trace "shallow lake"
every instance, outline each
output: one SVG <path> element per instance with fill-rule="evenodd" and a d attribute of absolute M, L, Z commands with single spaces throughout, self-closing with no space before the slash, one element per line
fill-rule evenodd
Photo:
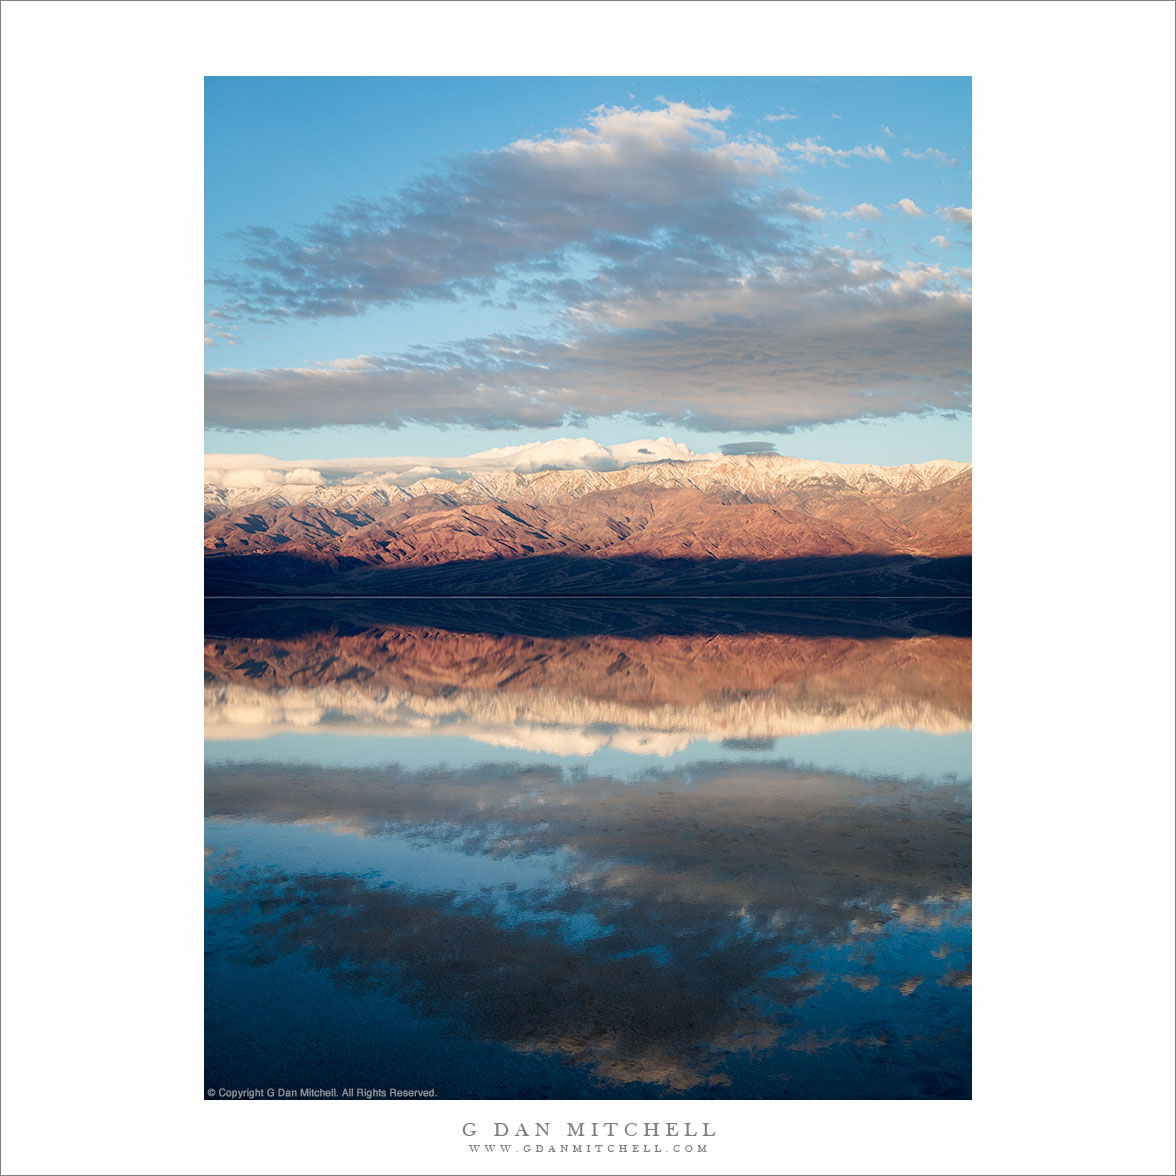
<path fill-rule="evenodd" d="M 543 603 L 442 617 L 320 603 L 306 616 L 287 606 L 211 609 L 206 634 L 207 1087 L 434 1090 L 436 1098 L 958 1099 L 970 1097 L 970 640 L 954 620 L 829 613 L 807 618 L 768 611 L 739 616 L 669 604 L 656 611 Z"/>

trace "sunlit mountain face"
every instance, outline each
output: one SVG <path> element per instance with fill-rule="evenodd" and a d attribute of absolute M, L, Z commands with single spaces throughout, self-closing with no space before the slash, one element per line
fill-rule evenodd
<path fill-rule="evenodd" d="M 768 583 L 802 593 L 841 587 L 843 594 L 966 594 L 971 543 L 971 466 L 945 460 L 897 467 L 845 465 L 752 453 L 690 460 L 668 458 L 608 468 L 541 469 L 525 473 L 456 471 L 406 482 L 408 475 L 368 471 L 326 479 L 321 470 L 212 470 L 205 488 L 206 581 L 212 594 L 232 595 L 240 591 L 314 591 L 363 595 L 419 591 L 538 592 L 754 588 Z M 866 589 L 844 577 L 867 573 Z"/>
<path fill-rule="evenodd" d="M 329 607 L 212 610 L 206 639 L 208 958 L 208 1085 L 398 1085 L 450 1098 L 965 1098 L 970 1090 L 970 640 L 940 613 L 867 606 L 793 616 L 611 605 L 555 605 L 540 619 L 507 603 L 442 625 Z"/>

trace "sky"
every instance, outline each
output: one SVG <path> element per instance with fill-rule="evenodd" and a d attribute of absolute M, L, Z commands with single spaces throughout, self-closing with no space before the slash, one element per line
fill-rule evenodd
<path fill-rule="evenodd" d="M 531 78 L 227 77 L 206 79 L 206 451 L 294 461 L 417 455 L 425 462 L 563 438 L 590 438 L 603 447 L 661 437 L 694 454 L 751 444 L 800 457 L 884 464 L 970 457 L 971 82 L 966 78 Z"/>

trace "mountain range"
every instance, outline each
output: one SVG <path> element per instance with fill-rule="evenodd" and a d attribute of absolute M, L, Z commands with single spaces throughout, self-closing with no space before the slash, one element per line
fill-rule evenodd
<path fill-rule="evenodd" d="M 521 592 L 691 589 L 763 583 L 885 570 L 892 591 L 923 587 L 966 586 L 962 561 L 971 551 L 971 465 L 947 460 L 893 467 L 837 464 L 760 453 L 689 460 L 660 460 L 608 470 L 578 468 L 420 478 L 403 486 L 387 475 L 356 476 L 337 482 L 236 485 L 205 485 L 205 546 L 210 592 L 230 594 L 236 589 L 340 591 L 357 593 L 455 591 Z"/>

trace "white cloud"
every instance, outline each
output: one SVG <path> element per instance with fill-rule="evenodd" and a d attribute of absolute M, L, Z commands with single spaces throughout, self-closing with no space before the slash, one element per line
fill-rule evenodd
<path fill-rule="evenodd" d="M 903 197 L 892 206 L 898 208 L 905 214 L 912 217 L 920 217 L 924 216 L 924 212 L 914 201 L 907 197 Z"/>
<path fill-rule="evenodd" d="M 227 316 L 224 311 L 213 308 L 207 310 L 204 325 L 204 346 L 209 347 L 218 347 L 218 339 L 228 346 L 238 346 L 240 342 L 235 325 L 227 321 Z"/>
<path fill-rule="evenodd" d="M 936 209 L 936 214 L 946 221 L 972 226 L 972 209 L 968 207 L 956 206 L 954 207 L 940 207 Z"/>
<path fill-rule="evenodd" d="M 937 235 L 931 239 L 931 243 L 945 249 L 950 247 L 950 241 L 942 235 Z"/>
<path fill-rule="evenodd" d="M 881 221 L 882 215 L 877 207 L 868 203 L 859 203 L 859 204 L 839 214 L 843 219 L 856 219 L 876 221 Z"/>
<path fill-rule="evenodd" d="M 246 488 L 264 485 L 282 485 L 285 481 L 284 475 L 271 468 L 246 467 L 222 471 L 206 469 L 206 478 L 213 473 L 221 473 L 221 484 L 228 488 Z"/>
<path fill-rule="evenodd" d="M 804 221 L 824 221 L 826 217 L 825 211 L 812 204 L 797 203 L 786 205 L 786 211 L 795 218 Z"/>
<path fill-rule="evenodd" d="M 795 113 L 787 112 L 782 110 L 778 113 L 764 116 L 764 120 L 770 122 L 782 121 L 798 119 L 800 116 Z"/>
<path fill-rule="evenodd" d="M 884 148 L 872 144 L 845 149 L 833 148 L 823 143 L 820 138 L 810 136 L 803 141 L 791 140 L 785 147 L 804 162 L 824 164 L 831 161 L 844 167 L 846 158 L 852 157 L 871 158 L 886 162 L 891 162 Z"/>
<path fill-rule="evenodd" d="M 888 137 L 895 137 L 894 132 L 890 130 L 888 126 L 883 125 L 880 129 L 883 134 Z"/>
<path fill-rule="evenodd" d="M 907 148 L 903 150 L 902 155 L 907 158 L 932 161 L 941 166 L 949 166 L 953 167 L 958 165 L 959 160 L 938 149 L 932 147 L 928 147 L 919 153 Z"/>
<path fill-rule="evenodd" d="M 352 459 L 277 459 L 255 454 L 210 453 L 205 456 L 205 483 L 230 488 L 291 485 L 322 485 L 360 478 L 383 480 L 393 484 L 407 484 L 429 476 L 477 475 L 512 472 L 532 473 L 547 469 L 614 470 L 651 462 L 717 457 L 717 453 L 700 454 L 666 436 L 604 446 L 588 438 L 568 438 L 496 448 L 456 458 L 432 458 L 416 456 Z"/>
<path fill-rule="evenodd" d="M 321 365 L 338 370 L 355 371 L 369 370 L 379 365 L 375 357 L 363 355 L 350 358 L 337 358 Z"/>
<path fill-rule="evenodd" d="M 900 295 L 907 295 L 921 292 L 931 285 L 952 286 L 950 275 L 937 265 L 909 264 L 897 274 L 890 286 L 891 291 Z"/>
<path fill-rule="evenodd" d="M 285 477 L 285 485 L 323 485 L 325 481 L 321 472 L 313 468 L 302 466 L 289 471 Z"/>

